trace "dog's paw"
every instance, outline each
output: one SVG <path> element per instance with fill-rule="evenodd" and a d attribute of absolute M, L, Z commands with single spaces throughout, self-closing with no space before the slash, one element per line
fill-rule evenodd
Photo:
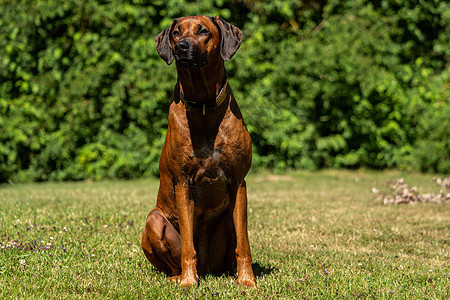
<path fill-rule="evenodd" d="M 179 284 L 181 281 L 181 275 L 175 275 L 177 276 L 172 276 L 167 279 L 168 282 L 175 283 Z"/>
<path fill-rule="evenodd" d="M 193 276 L 186 276 L 186 277 L 180 280 L 179 282 L 179 286 L 180 288 L 184 288 L 186 287 L 188 288 L 192 286 L 198 286 L 198 278 L 197 278 Z"/>
<path fill-rule="evenodd" d="M 243 276 L 238 278 L 237 280 L 238 284 L 251 288 L 255 288 L 257 287 L 256 282 L 256 280 L 254 276 L 249 276 L 245 277 Z"/>

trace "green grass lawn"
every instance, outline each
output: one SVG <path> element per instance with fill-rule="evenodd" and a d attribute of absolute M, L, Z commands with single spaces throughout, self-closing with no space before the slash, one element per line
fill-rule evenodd
<path fill-rule="evenodd" d="M 166 281 L 166 276 L 151 266 L 144 256 L 140 246 L 141 232 L 146 216 L 155 203 L 158 184 L 156 179 L 98 182 L 21 184 L 0 186 L 0 299 L 17 298 L 74 298 L 211 299 L 284 299 L 339 298 L 448 299 L 450 290 L 449 254 L 450 206 L 443 204 L 423 204 L 387 206 L 372 196 L 371 187 L 387 192 L 390 184 L 400 176 L 423 192 L 436 192 L 431 179 L 433 175 L 405 174 L 394 171 L 381 172 L 328 170 L 317 172 L 298 172 L 275 176 L 267 173 L 250 174 L 247 180 L 249 204 L 249 234 L 258 289 L 246 289 L 236 284 L 234 276 L 208 276 L 201 278 L 199 286 L 183 290 Z"/>

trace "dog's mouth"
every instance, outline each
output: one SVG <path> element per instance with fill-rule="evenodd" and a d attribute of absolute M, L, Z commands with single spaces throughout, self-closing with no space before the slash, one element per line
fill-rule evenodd
<path fill-rule="evenodd" d="M 180 51 L 181 52 L 175 51 L 174 55 L 176 63 L 178 67 L 187 68 L 198 68 L 203 66 L 207 64 L 208 62 L 206 57 L 195 51 L 189 51 L 188 53 Z"/>
<path fill-rule="evenodd" d="M 193 59 L 184 59 L 186 58 L 179 59 L 175 58 L 177 66 L 184 68 L 198 68 L 203 66 L 207 64 L 207 61 L 205 60 Z"/>

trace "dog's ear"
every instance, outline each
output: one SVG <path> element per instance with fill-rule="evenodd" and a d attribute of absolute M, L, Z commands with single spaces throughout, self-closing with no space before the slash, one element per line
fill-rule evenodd
<path fill-rule="evenodd" d="M 221 19 L 220 17 L 216 16 L 213 20 L 218 26 L 220 30 L 221 34 L 221 38 L 220 53 L 223 59 L 226 61 L 230 60 L 239 48 L 241 43 L 242 37 L 242 31 L 238 28 Z"/>
<path fill-rule="evenodd" d="M 159 33 L 155 39 L 157 52 L 158 52 L 159 56 L 169 65 L 173 62 L 173 56 L 170 43 L 170 35 L 175 25 L 178 21 L 180 19 L 175 19 L 170 27 Z"/>

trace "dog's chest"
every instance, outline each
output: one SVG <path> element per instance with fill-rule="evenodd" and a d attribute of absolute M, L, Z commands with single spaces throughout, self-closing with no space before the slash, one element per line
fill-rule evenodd
<path fill-rule="evenodd" d="M 212 126 L 206 123 L 188 121 L 183 114 L 176 114 L 175 106 L 173 117 L 169 119 L 169 130 L 167 144 L 167 149 L 172 174 L 176 175 L 178 181 L 187 182 L 189 189 L 189 197 L 194 202 L 196 215 L 206 221 L 219 218 L 229 206 L 229 200 L 230 186 L 239 179 L 235 174 L 248 166 L 243 163 L 247 157 L 251 147 L 245 147 L 245 130 L 242 121 L 236 120 L 231 112 L 227 112 L 222 118 L 219 126 Z"/>
<path fill-rule="evenodd" d="M 197 215 L 202 215 L 205 220 L 215 219 L 220 216 L 229 205 L 229 182 L 230 184 L 229 172 L 227 169 L 227 156 L 223 148 L 219 145 L 206 146 L 193 149 L 191 156 L 192 162 L 188 181 L 190 198 L 194 201 Z"/>

